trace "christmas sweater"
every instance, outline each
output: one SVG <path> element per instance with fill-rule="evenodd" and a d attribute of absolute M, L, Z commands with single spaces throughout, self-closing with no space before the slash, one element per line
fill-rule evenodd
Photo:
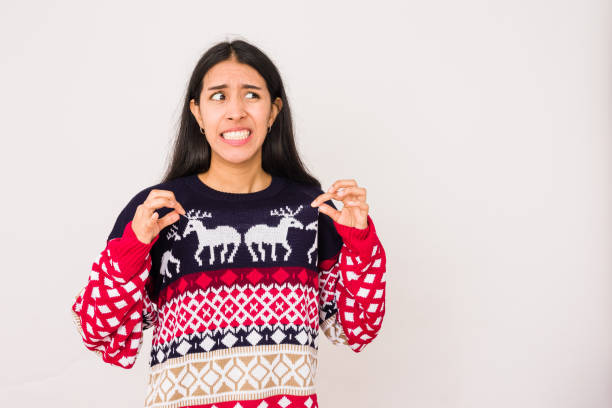
<path fill-rule="evenodd" d="M 194 173 L 146 188 L 135 195 L 121 211 L 103 249 L 91 268 L 86 286 L 78 293 L 71 308 L 75 324 L 86 348 L 97 353 L 104 362 L 127 369 L 133 366 L 143 343 L 143 330 L 153 329 L 145 407 L 202 407 L 213 408 L 318 407 L 315 383 L 319 334 L 323 333 L 333 344 L 346 346 L 359 353 L 379 334 L 385 312 L 386 256 L 369 214 L 367 228 L 360 229 L 339 224 L 309 204 L 324 191 L 274 174 L 271 183 L 265 190 L 249 193 L 227 193 L 210 188 Z M 137 206 L 143 203 L 152 189 L 171 190 L 188 214 L 165 228 L 148 244 L 138 241 L 131 225 Z M 166 207 L 157 210 L 160 218 L 172 210 Z M 325 203 L 336 208 L 331 199 Z"/>

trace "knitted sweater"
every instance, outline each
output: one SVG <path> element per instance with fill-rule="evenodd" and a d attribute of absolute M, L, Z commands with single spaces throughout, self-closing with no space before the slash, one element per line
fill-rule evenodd
<path fill-rule="evenodd" d="M 271 186 L 253 193 L 227 193 L 212 189 L 194 174 L 145 188 L 134 196 L 120 213 L 99 257 L 92 265 L 87 284 L 76 297 L 71 309 L 77 328 L 86 348 L 99 354 L 103 361 L 124 368 L 132 368 L 142 345 L 144 329 L 154 328 L 144 407 L 204 407 L 211 408 L 318 407 L 315 385 L 319 328 L 333 344 L 346 346 L 356 352 L 362 351 L 379 333 L 385 312 L 385 253 L 369 215 L 367 228 L 360 229 L 339 224 L 310 204 L 323 190 L 274 175 Z M 188 214 L 161 231 L 148 245 L 138 240 L 131 225 L 137 206 L 143 203 L 152 189 L 171 190 Z M 161 218 L 173 209 L 164 207 L 157 210 Z M 326 203 L 336 208 L 329 199 Z"/>

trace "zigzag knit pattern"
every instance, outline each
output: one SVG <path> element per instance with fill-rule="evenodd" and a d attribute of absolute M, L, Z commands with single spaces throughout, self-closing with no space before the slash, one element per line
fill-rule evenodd
<path fill-rule="evenodd" d="M 310 206 L 310 201 L 323 192 L 275 175 L 268 189 L 248 194 L 223 193 L 211 189 L 192 175 L 147 188 L 134 196 L 119 216 L 103 250 L 92 266 L 87 284 L 77 295 L 72 306 L 72 316 L 85 347 L 101 356 L 103 362 L 130 369 L 135 363 L 143 342 L 143 330 L 153 329 L 149 377 L 144 407 L 202 407 L 213 408 L 318 407 L 315 385 L 319 332 L 333 343 L 360 353 L 380 332 L 385 312 L 386 256 L 369 215 L 366 230 L 340 225 Z M 171 190 L 185 209 L 191 208 L 187 216 L 165 229 L 148 244 L 141 243 L 134 233 L 131 222 L 136 208 L 153 188 Z M 159 209 L 160 218 L 171 209 Z"/>

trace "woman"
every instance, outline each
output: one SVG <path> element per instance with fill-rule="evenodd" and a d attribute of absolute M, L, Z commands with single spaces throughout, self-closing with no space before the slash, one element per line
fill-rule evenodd
<path fill-rule="evenodd" d="M 368 212 L 365 189 L 352 180 L 338 180 L 324 193 L 319 182 L 304 169 L 295 145 L 291 115 L 281 78 L 275 66 L 259 49 L 241 40 L 216 44 L 203 55 L 196 66 L 189 82 L 172 160 L 162 182 L 136 193 L 119 215 L 98 260 L 93 263 L 89 279 L 72 306 L 74 319 L 86 347 L 98 353 L 105 362 L 125 368 L 132 368 L 142 344 L 142 331 L 154 326 L 146 406 L 235 407 L 286 406 L 317 407 L 314 381 L 317 365 L 319 327 L 334 344 L 344 344 L 358 353 L 378 335 L 384 317 L 386 256 Z M 332 198 L 343 202 L 342 210 L 335 208 Z"/>

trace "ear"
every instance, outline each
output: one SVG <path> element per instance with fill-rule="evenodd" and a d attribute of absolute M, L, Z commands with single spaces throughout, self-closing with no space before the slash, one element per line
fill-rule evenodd
<path fill-rule="evenodd" d="M 273 103 L 272 106 L 271 119 L 269 125 L 270 127 L 274 122 L 276 118 L 276 117 L 281 110 L 283 105 L 281 97 L 277 97 Z"/>
<path fill-rule="evenodd" d="M 200 127 L 204 128 L 202 121 L 199 106 L 196 104 L 194 99 L 190 99 L 190 110 L 194 116 Z"/>

